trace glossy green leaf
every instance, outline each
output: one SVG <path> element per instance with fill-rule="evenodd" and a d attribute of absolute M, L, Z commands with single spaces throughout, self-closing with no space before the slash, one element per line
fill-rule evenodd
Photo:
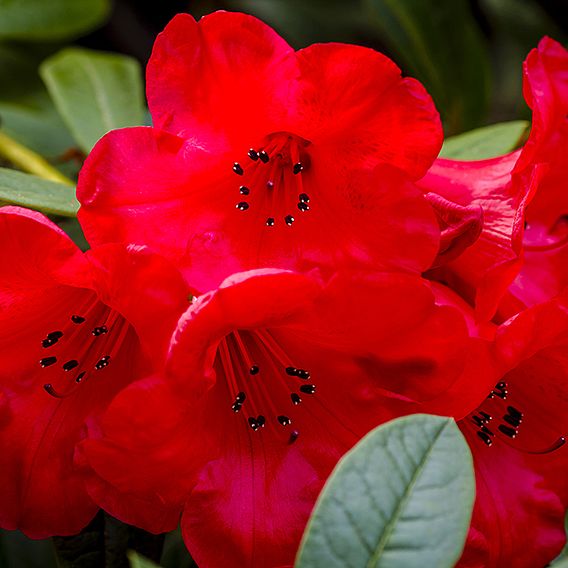
<path fill-rule="evenodd" d="M 73 139 L 56 110 L 38 73 L 38 65 L 51 52 L 43 48 L 27 45 L 23 46 L 5 45 L 0 44 L 0 111 L 1 128 L 7 134 L 31 149 L 55 161 L 74 145 Z"/>
<path fill-rule="evenodd" d="M 489 95 L 490 68 L 487 50 L 467 0 L 440 1 L 436 0 L 366 0 L 373 20 L 383 40 L 390 48 L 398 63 L 402 64 L 406 72 L 422 81 L 432 96 L 442 116 L 447 133 L 453 134 L 479 126 L 484 117 Z"/>
<path fill-rule="evenodd" d="M 464 160 L 480 160 L 494 157 L 508 153 L 518 148 L 525 139 L 528 134 L 531 123 L 521 120 L 495 124 L 452 137 L 446 139 L 440 153 L 440 157 Z"/>
<path fill-rule="evenodd" d="M 75 187 L 43 179 L 36 176 L 5 168 L 0 168 L 0 200 L 10 203 L 32 208 L 48 213 L 71 217 L 76 216 L 79 204 L 75 196 Z"/>
<path fill-rule="evenodd" d="M 143 556 L 133 551 L 129 551 L 128 556 L 130 563 L 130 568 L 159 568 L 159 565 L 150 560 Z"/>
<path fill-rule="evenodd" d="M 452 419 L 425 415 L 413 415 L 385 424 L 370 433 L 340 461 L 320 495 L 306 530 L 296 562 L 296 568 L 419 568 L 425 567 L 452 568 L 462 552 L 470 521 L 475 489 L 472 459 L 468 446 Z"/>
<path fill-rule="evenodd" d="M 67 48 L 45 61 L 40 68 L 40 73 L 59 112 L 83 151 L 87 154 L 99 138 L 110 130 L 123 127 L 143 124 L 145 116 L 143 87 L 140 67 L 137 61 L 124 55 L 97 52 L 78 48 Z"/>
<path fill-rule="evenodd" d="M 109 0 L 0 0 L 0 39 L 32 40 L 30 41 L 69 39 L 80 35 L 101 24 L 108 14 L 110 6 Z"/>

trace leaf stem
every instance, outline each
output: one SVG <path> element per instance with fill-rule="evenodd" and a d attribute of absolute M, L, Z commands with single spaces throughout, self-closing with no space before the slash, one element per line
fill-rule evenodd
<path fill-rule="evenodd" d="M 75 185 L 73 181 L 59 171 L 38 154 L 25 146 L 16 141 L 4 133 L 0 131 L 0 157 L 4 158 L 25 172 L 33 174 L 45 179 L 69 185 Z"/>

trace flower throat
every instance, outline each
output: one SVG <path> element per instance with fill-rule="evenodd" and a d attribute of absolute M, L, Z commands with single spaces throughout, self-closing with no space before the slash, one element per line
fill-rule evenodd
<path fill-rule="evenodd" d="M 267 136 L 263 145 L 257 148 L 250 148 L 244 160 L 233 162 L 232 171 L 243 180 L 238 189 L 240 200 L 236 205 L 237 211 L 249 214 L 256 212 L 256 218 L 260 218 L 267 228 L 271 228 L 279 226 L 292 227 L 297 220 L 297 216 L 310 211 L 310 196 L 305 192 L 303 176 L 310 167 L 310 159 L 307 149 L 311 142 L 297 136 L 286 132 L 278 132 Z"/>

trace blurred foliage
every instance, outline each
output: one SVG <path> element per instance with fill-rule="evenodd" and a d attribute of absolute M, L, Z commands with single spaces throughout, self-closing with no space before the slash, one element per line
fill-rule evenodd
<path fill-rule="evenodd" d="M 54 100 L 38 72 L 42 63 L 70 45 L 129 55 L 145 65 L 156 35 L 176 12 L 189 12 L 197 17 L 218 9 L 241 10 L 263 18 L 297 49 L 316 42 L 339 41 L 366 45 L 388 54 L 400 65 L 404 73 L 418 77 L 433 96 L 443 119 L 447 136 L 497 122 L 531 118 L 522 96 L 521 62 L 544 34 L 566 43 L 568 32 L 566 0 L 325 0 L 163 0 L 149 3 L 131 0 L 0 0 L 0 128 L 9 136 L 40 154 L 59 170 L 75 180 L 84 156 L 96 138 L 115 122 L 105 125 L 77 68 L 66 72 L 68 77 L 78 72 L 70 87 L 61 76 L 53 78 L 46 63 L 44 74 Z M 54 545 L 49 541 L 31 541 L 18 532 L 0 531 L 0 568 L 56 568 Z M 526 126 L 520 121 L 455 138 L 444 145 L 446 156 L 472 157 L 472 149 L 479 151 L 478 139 L 493 138 L 491 152 L 498 153 L 516 147 Z M 121 105 L 117 94 L 125 83 L 135 93 L 134 116 L 120 118 L 126 125 L 143 121 L 136 66 L 131 61 L 126 72 L 119 71 L 110 99 Z M 184 547 L 179 530 L 166 537 L 161 563 L 166 568 L 196 568 Z M 88 247 L 76 219 L 53 217 L 84 249 Z M 91 117 L 87 133 L 73 120 L 82 114 L 75 97 L 80 96 L 83 111 Z M 126 549 L 131 541 L 117 525 L 123 563 L 127 561 Z M 0 159 L 0 166 L 11 165 Z"/>

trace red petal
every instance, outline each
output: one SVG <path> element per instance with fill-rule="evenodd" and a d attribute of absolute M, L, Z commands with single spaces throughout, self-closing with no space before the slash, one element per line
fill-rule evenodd
<path fill-rule="evenodd" d="M 439 116 L 430 97 L 420 83 L 410 78 L 401 79 L 399 68 L 388 58 L 373 50 L 357 46 L 338 44 L 317 44 L 297 52 L 301 71 L 303 112 L 299 134 L 321 147 L 336 160 L 338 169 L 368 168 L 380 163 L 388 163 L 408 173 L 411 178 L 417 179 L 423 176 L 439 152 L 442 140 L 442 131 Z"/>
<path fill-rule="evenodd" d="M 0 466 L 0 525 L 6 528 L 18 528 L 34 538 L 78 533 L 89 521 L 98 509 L 87 493 L 82 476 L 73 465 L 75 445 L 97 429 L 100 416 L 116 392 L 147 371 L 149 363 L 142 351 L 135 330 L 118 314 L 116 336 L 112 327 L 93 348 L 95 320 L 88 320 L 103 312 L 111 318 L 96 292 L 110 305 L 129 311 L 141 330 L 148 330 L 150 323 L 142 318 L 156 315 L 144 303 L 154 302 L 161 307 L 160 317 L 173 326 L 176 315 L 174 308 L 182 310 L 185 289 L 176 271 L 142 251 L 125 251 L 113 246 L 83 254 L 58 228 L 41 215 L 16 208 L 2 208 L 0 212 L 0 230 L 4 246 L 0 255 L 1 286 L 0 291 L 0 356 L 2 363 L 0 382 L 0 444 L 3 449 Z M 171 330 L 164 331 L 164 339 L 152 331 L 147 339 L 162 343 L 162 350 Z M 110 357 L 110 367 L 92 368 L 102 354 Z M 47 335 L 60 331 L 52 345 L 45 344 Z M 88 316 L 83 323 L 72 320 L 74 315 Z M 74 362 L 78 369 L 61 367 L 66 362 Z M 125 296 L 125 289 L 136 294 L 132 299 Z"/>
<path fill-rule="evenodd" d="M 154 126 L 185 137 L 197 139 L 211 151 L 218 153 L 234 144 L 247 144 L 271 131 L 286 130 L 287 114 L 293 114 L 293 91 L 297 73 L 293 49 L 268 26 L 252 16 L 237 13 L 217 12 L 202 18 L 198 23 L 188 14 L 177 15 L 158 37 L 147 69 L 148 99 Z"/>
<path fill-rule="evenodd" d="M 131 246 L 127 248 L 112 244 L 89 250 L 86 255 L 93 268 L 93 286 L 96 290 L 101 301 L 118 311 L 133 325 L 148 355 L 154 357 L 158 365 L 162 364 L 168 349 L 171 336 L 179 318 L 189 304 L 189 292 L 180 273 L 166 260 L 142 247 Z"/>
<path fill-rule="evenodd" d="M 434 278 L 444 280 L 463 297 L 476 305 L 480 319 L 491 319 L 501 298 L 520 268 L 521 260 L 522 217 L 524 208 L 536 181 L 527 187 L 520 188 L 511 183 L 511 173 L 518 157 L 518 152 L 503 157 L 475 162 L 465 162 L 438 159 L 419 185 L 425 190 L 436 194 L 463 207 L 480 207 L 483 211 L 484 224 L 479 238 L 456 259 L 434 274 Z"/>
<path fill-rule="evenodd" d="M 381 165 L 372 172 L 356 172 L 339 169 L 332 156 L 314 150 L 314 160 L 321 165 L 305 172 L 304 188 L 310 195 L 310 211 L 294 213 L 297 219 L 293 227 L 286 226 L 282 218 L 290 209 L 283 209 L 277 226 L 267 227 L 261 211 L 239 211 L 234 207 L 238 197 L 238 183 L 226 176 L 237 177 L 229 170 L 217 172 L 218 164 L 211 165 L 212 156 L 183 144 L 180 139 L 166 133 L 146 128 L 138 128 L 111 132 L 98 143 L 86 162 L 81 174 L 78 196 L 82 203 L 79 216 L 90 243 L 114 241 L 147 244 L 182 266 L 189 282 L 201 291 L 209 290 L 235 271 L 266 266 L 305 270 L 314 265 L 335 267 L 340 263 L 360 263 L 378 268 L 398 268 L 421 272 L 431 263 L 438 247 L 439 231 L 431 210 L 420 193 L 396 169 Z M 400 221 L 400 211 L 404 211 L 404 222 Z"/>
<path fill-rule="evenodd" d="M 565 483 L 565 474 L 568 463 L 567 458 L 551 460 L 538 456 L 534 460 L 505 445 L 486 447 L 467 427 L 464 432 L 472 450 L 477 483 L 477 490 L 471 529 L 463 555 L 458 564 L 458 568 L 529 568 L 548 565 L 559 553 L 566 540 L 564 528 L 564 505 L 555 491 L 551 478 Z"/>

